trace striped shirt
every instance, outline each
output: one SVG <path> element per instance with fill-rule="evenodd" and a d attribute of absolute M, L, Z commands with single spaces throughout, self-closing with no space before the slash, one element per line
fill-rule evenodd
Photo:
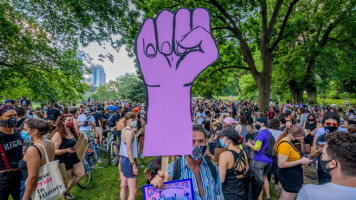
<path fill-rule="evenodd" d="M 197 200 L 224 200 L 218 168 L 214 163 L 216 169 L 217 175 L 217 182 L 219 183 L 215 183 L 214 178 L 213 178 L 208 165 L 204 159 L 202 159 L 202 161 L 200 165 L 200 174 L 202 185 L 203 191 L 203 195 L 204 196 L 200 197 L 199 189 L 195 175 L 192 170 L 189 166 L 186 160 L 185 156 L 183 156 L 181 160 L 181 166 L 182 166 L 180 179 L 186 179 L 190 178 L 192 179 L 195 198 Z M 172 178 L 174 173 L 174 169 L 175 163 L 174 161 L 173 163 L 169 164 L 168 169 L 169 176 Z"/>

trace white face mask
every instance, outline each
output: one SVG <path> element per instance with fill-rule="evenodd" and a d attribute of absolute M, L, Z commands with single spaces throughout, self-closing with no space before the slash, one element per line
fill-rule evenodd
<path fill-rule="evenodd" d="M 134 121 L 130 123 L 130 125 L 132 128 L 136 128 L 137 126 L 137 121 Z"/>

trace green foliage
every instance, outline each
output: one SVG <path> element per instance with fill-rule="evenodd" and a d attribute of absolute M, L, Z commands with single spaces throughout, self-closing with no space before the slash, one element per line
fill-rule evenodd
<path fill-rule="evenodd" d="M 146 93 L 144 85 L 142 80 L 138 78 L 135 74 L 131 74 L 127 73 L 126 74 L 119 77 L 114 81 L 109 81 L 109 83 L 108 84 L 99 86 L 96 90 L 92 95 L 96 95 L 95 96 L 91 96 L 91 98 L 96 99 L 102 100 L 104 99 L 108 100 L 109 99 L 128 99 L 137 102 L 142 102 L 144 101 L 146 97 Z M 89 96 L 87 97 L 90 98 Z"/>
<path fill-rule="evenodd" d="M 18 11 L 8 2 L 1 1 L 0 4 L 0 89 L 0 98 L 16 98 L 24 95 L 29 96 L 34 100 L 39 101 L 72 100 L 77 100 L 81 98 L 83 93 L 89 88 L 81 82 L 82 78 L 82 71 L 80 67 L 84 64 L 76 57 L 75 48 L 60 49 L 53 45 L 51 36 L 43 29 L 30 17 Z"/>

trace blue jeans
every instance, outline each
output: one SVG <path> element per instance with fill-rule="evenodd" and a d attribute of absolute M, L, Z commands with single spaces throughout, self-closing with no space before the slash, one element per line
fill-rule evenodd
<path fill-rule="evenodd" d="M 20 200 L 22 199 L 25 191 L 25 182 L 27 181 L 21 181 L 20 192 Z M 31 200 L 31 198 L 28 199 Z"/>

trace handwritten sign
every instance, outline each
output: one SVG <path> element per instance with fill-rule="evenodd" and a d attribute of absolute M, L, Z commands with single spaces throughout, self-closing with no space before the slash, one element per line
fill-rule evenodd
<path fill-rule="evenodd" d="M 143 192 L 144 200 L 194 200 L 194 192 L 193 188 L 192 179 L 182 179 L 184 180 L 179 180 L 175 181 L 165 182 L 165 186 L 162 190 L 157 188 L 152 185 L 147 185 L 143 186 Z"/>
<path fill-rule="evenodd" d="M 88 144 L 86 139 L 84 135 L 85 134 L 81 134 L 78 139 L 74 147 L 76 148 L 76 152 L 80 160 L 82 160 L 84 158 L 85 154 L 86 150 L 87 152 Z"/>
<path fill-rule="evenodd" d="M 68 177 L 66 173 L 66 168 L 64 163 L 62 163 L 58 165 L 58 167 L 60 171 L 63 181 L 64 185 L 68 185 L 69 183 Z"/>

